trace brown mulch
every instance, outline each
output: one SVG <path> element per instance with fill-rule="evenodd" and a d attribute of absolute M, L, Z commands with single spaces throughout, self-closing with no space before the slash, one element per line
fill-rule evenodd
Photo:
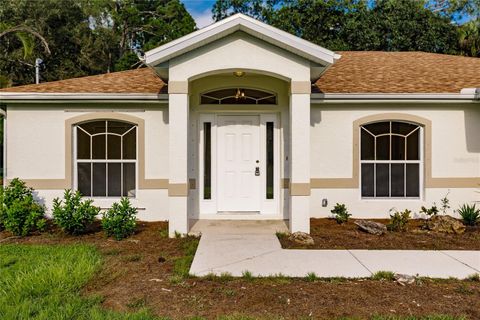
<path fill-rule="evenodd" d="M 367 319 L 374 315 L 396 316 L 444 314 L 455 316 L 465 315 L 469 319 L 480 319 L 480 282 L 476 281 L 443 280 L 421 279 L 414 284 L 403 286 L 391 281 L 327 279 L 310 282 L 304 279 L 269 278 L 250 280 L 246 279 L 190 278 L 180 281 L 172 281 L 174 262 L 176 258 L 184 256 L 184 245 L 193 239 L 167 239 L 159 233 L 168 226 L 165 222 L 146 223 L 141 222 L 137 234 L 125 241 L 115 241 L 106 238 L 102 232 L 97 228 L 86 235 L 76 237 L 64 235 L 55 228 L 49 232 L 24 238 L 13 238 L 2 243 L 41 244 L 54 244 L 88 243 L 96 246 L 104 258 L 103 268 L 84 290 L 84 295 L 99 295 L 103 297 L 102 303 L 105 308 L 121 311 L 134 311 L 144 307 L 149 308 L 154 314 L 179 320 L 198 315 L 212 320 L 221 315 L 241 314 L 256 317 L 274 319 L 280 318 L 289 319 L 311 318 L 316 319 L 335 319 L 343 317 L 355 317 L 355 319 Z M 0 232 L 0 240 L 9 236 L 6 232 Z"/>
<path fill-rule="evenodd" d="M 467 227 L 465 233 L 460 235 L 439 233 L 429 231 L 423 229 L 424 220 L 420 219 L 412 219 L 408 224 L 408 230 L 405 232 L 393 232 L 389 231 L 385 234 L 380 236 L 369 234 L 360 230 L 354 223 L 355 219 L 351 219 L 346 223 L 342 224 L 338 224 L 335 219 L 325 218 L 311 219 L 311 235 L 315 242 L 314 246 L 309 246 L 308 249 L 375 249 L 422 250 L 480 250 L 480 225 L 473 227 Z M 285 236 L 280 239 L 283 248 L 305 248 L 288 240 Z M 389 220 L 383 219 L 368 219 L 377 222 L 388 224 Z"/>

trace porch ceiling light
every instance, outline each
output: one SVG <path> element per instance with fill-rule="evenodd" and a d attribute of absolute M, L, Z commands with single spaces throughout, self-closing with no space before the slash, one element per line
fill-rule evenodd
<path fill-rule="evenodd" d="M 234 74 L 235 76 L 240 77 L 244 76 L 245 72 L 238 70 L 240 71 L 235 71 Z"/>
<path fill-rule="evenodd" d="M 236 94 L 235 93 L 235 97 L 238 101 L 238 99 L 244 99 L 246 98 L 245 93 L 245 91 L 244 90 L 240 90 L 238 87 Z"/>

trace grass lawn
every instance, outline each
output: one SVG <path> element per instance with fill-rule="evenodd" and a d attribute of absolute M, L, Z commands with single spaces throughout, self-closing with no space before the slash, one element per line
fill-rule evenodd
<path fill-rule="evenodd" d="M 56 230 L 24 238 L 17 238 L 0 242 L 0 319 L 191 319 L 242 320 L 265 319 L 319 319 L 430 320 L 480 319 L 480 282 L 472 281 L 421 279 L 413 285 L 402 286 L 384 277 L 377 279 L 333 279 L 272 277 L 256 279 L 251 277 L 235 278 L 229 276 L 196 278 L 187 275 L 199 240 L 195 238 L 170 239 L 166 237 L 166 223 L 140 223 L 138 232 L 132 238 L 122 241 L 113 241 L 98 230 L 82 236 L 66 236 Z M 0 231 L 0 239 L 6 239 L 10 235 Z"/>
<path fill-rule="evenodd" d="M 101 298 L 93 296 L 83 297 L 78 293 L 101 267 L 101 257 L 98 251 L 92 245 L 72 245 L 60 246 L 36 245 L 32 246 L 22 245 L 1 245 L 0 250 L 0 319 L 155 319 L 144 312 L 127 314 L 108 311 L 100 307 Z"/>

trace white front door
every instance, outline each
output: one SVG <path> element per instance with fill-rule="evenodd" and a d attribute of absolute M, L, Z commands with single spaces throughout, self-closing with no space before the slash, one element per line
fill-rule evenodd
<path fill-rule="evenodd" d="M 260 151 L 259 116 L 236 116 L 218 116 L 217 123 L 218 128 L 217 137 L 217 156 L 218 212 L 260 212 L 261 206 L 260 196 L 261 194 Z"/>

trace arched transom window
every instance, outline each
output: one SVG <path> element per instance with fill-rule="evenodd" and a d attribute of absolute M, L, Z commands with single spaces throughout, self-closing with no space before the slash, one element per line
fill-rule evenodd
<path fill-rule="evenodd" d="M 119 197 L 124 196 L 135 197 L 136 186 L 137 146 L 137 128 L 135 125 L 125 122 L 105 120 L 87 122 L 75 126 L 75 133 L 76 151 L 75 162 L 76 186 L 83 196 L 100 197 Z"/>
<path fill-rule="evenodd" d="M 201 94 L 201 104 L 263 104 L 261 105 L 270 104 L 277 104 L 277 98 L 275 94 L 261 90 L 244 88 L 228 88 L 226 89 L 222 89 L 211 91 Z"/>
<path fill-rule="evenodd" d="M 361 186 L 362 197 L 367 198 L 418 198 L 420 194 L 421 168 L 421 127 L 415 124 L 403 122 L 391 121 L 386 121 L 367 124 L 361 126 Z"/>

